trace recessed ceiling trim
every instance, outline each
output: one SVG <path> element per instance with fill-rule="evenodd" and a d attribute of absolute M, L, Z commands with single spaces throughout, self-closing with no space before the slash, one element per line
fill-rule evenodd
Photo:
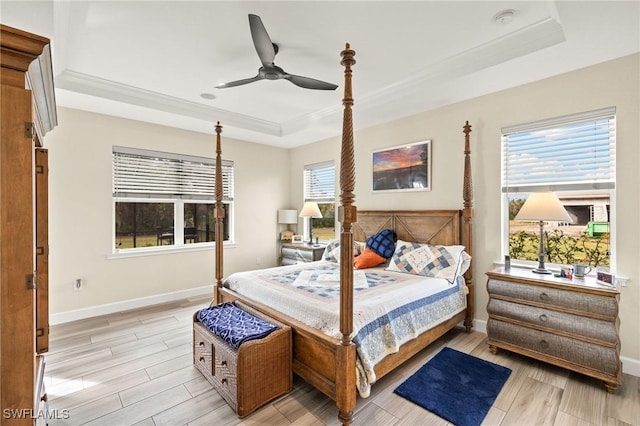
<path fill-rule="evenodd" d="M 410 78 L 402 80 L 370 94 L 361 100 L 360 104 L 365 108 L 376 108 L 392 99 L 400 99 L 406 96 L 418 86 L 427 82 L 434 84 L 438 82 L 458 78 L 540 50 L 566 41 L 563 29 L 555 19 L 549 17 L 535 23 L 505 35 L 501 37 L 450 57 L 416 74 Z"/>
<path fill-rule="evenodd" d="M 377 110 L 382 106 L 389 107 L 392 102 L 400 101 L 412 95 L 418 87 L 422 87 L 426 84 L 435 85 L 449 80 L 467 75 L 566 41 L 562 27 L 553 17 L 547 17 L 539 21 L 478 46 L 447 58 L 415 74 L 411 78 L 404 79 L 370 93 L 361 97 L 358 102 L 358 111 Z M 296 118 L 282 123 L 282 135 L 292 134 L 301 130 L 312 123 L 333 121 L 342 114 L 342 105 L 337 105 Z M 390 114 L 389 120 L 395 118 Z"/>
<path fill-rule="evenodd" d="M 276 136 L 282 136 L 280 124 L 200 104 L 184 100 L 93 76 L 67 69 L 56 77 L 56 87 L 67 90 L 162 111 L 208 121 L 220 121 L 229 125 L 260 133 Z"/>

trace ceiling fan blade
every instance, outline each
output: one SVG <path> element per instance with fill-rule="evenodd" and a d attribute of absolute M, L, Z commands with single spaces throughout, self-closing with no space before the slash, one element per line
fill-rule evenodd
<path fill-rule="evenodd" d="M 295 75 L 287 74 L 283 77 L 296 85 L 303 88 L 321 90 L 334 90 L 339 86 L 334 84 L 311 78 Z"/>
<path fill-rule="evenodd" d="M 257 75 L 257 76 L 250 78 L 220 84 L 214 87 L 220 89 L 238 86 L 243 85 L 254 82 L 264 79 L 261 75 Z"/>
<path fill-rule="evenodd" d="M 273 64 L 276 53 L 274 46 L 259 16 L 251 14 L 249 14 L 250 29 L 254 45 L 258 55 L 264 67 L 265 66 L 269 66 Z"/>

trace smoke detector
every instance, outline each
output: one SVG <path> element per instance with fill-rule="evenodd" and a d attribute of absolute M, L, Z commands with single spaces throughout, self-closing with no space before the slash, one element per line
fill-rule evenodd
<path fill-rule="evenodd" d="M 497 24 L 506 25 L 510 23 L 513 19 L 515 15 L 515 11 L 512 9 L 509 9 L 498 12 L 494 17 L 494 22 Z"/>

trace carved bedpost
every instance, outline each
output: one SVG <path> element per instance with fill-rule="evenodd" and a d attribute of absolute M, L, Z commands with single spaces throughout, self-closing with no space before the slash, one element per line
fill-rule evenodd
<path fill-rule="evenodd" d="M 223 270 L 223 250 L 224 230 L 223 226 L 224 212 L 222 201 L 223 195 L 222 162 L 221 137 L 222 127 L 218 121 L 215 127 L 216 137 L 216 150 L 215 173 L 215 247 L 216 258 L 215 265 L 216 287 L 214 293 L 214 302 L 217 304 L 223 301 L 221 292 L 222 288 Z"/>
<path fill-rule="evenodd" d="M 473 257 L 472 238 L 472 219 L 474 214 L 473 209 L 473 192 L 470 153 L 470 138 L 471 126 L 467 120 L 463 131 L 465 135 L 464 166 L 463 202 L 463 222 L 464 244 L 468 253 Z M 473 326 L 474 310 L 474 296 L 473 269 L 471 266 L 464 275 L 469 292 L 467 296 L 467 309 L 464 324 L 467 332 L 470 332 Z"/>
<path fill-rule="evenodd" d="M 353 330 L 353 244 L 352 225 L 357 219 L 357 209 L 354 204 L 355 166 L 353 139 L 352 106 L 354 102 L 352 96 L 352 73 L 351 68 L 355 63 L 354 57 L 355 53 L 347 42 L 345 49 L 341 53 L 342 59 L 341 63 L 345 68 L 344 74 L 345 80 L 343 106 L 344 104 L 340 173 L 340 195 L 339 220 L 341 224 L 340 245 L 341 249 L 340 278 L 340 330 L 342 334 L 341 345 L 337 348 L 336 401 L 339 412 L 339 420 L 345 425 L 351 424 L 356 401 L 355 366 L 355 346 L 351 341 L 351 334 Z"/>

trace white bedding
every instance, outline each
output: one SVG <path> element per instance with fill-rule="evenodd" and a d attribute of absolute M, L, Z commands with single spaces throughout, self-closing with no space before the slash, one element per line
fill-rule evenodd
<path fill-rule="evenodd" d="M 388 354 L 397 352 L 401 345 L 441 322 L 466 309 L 466 287 L 461 276 L 453 285 L 443 278 L 428 278 L 416 275 L 387 271 L 382 267 L 354 271 L 354 311 L 352 339 L 357 347 L 357 382 L 360 395 L 364 397 L 369 395 L 370 387 L 376 380 L 373 367 Z M 226 287 L 298 320 L 335 338 L 341 338 L 339 326 L 339 264 L 325 261 L 235 273 L 225 280 Z"/>

